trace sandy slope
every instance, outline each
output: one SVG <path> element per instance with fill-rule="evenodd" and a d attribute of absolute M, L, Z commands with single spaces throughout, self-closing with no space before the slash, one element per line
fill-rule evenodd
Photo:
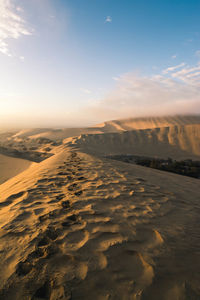
<path fill-rule="evenodd" d="M 53 129 L 46 131 L 42 133 L 36 134 L 29 136 L 32 139 L 43 137 L 48 138 L 54 140 L 62 140 L 62 139 L 74 136 L 78 136 L 83 133 L 89 133 L 87 134 L 93 133 L 93 134 L 97 133 L 101 133 L 101 131 L 96 128 L 67 128 L 65 129 L 56 129 L 58 130 Z"/>
<path fill-rule="evenodd" d="M 44 137 L 49 139 L 56 140 L 62 140 L 66 138 L 74 136 L 78 136 L 82 134 L 93 134 L 113 132 L 121 132 L 129 130 L 138 129 L 144 129 L 161 127 L 165 127 L 177 125 L 200 124 L 200 115 L 178 115 L 176 116 L 156 117 L 134 118 L 125 119 L 119 120 L 108 121 L 97 125 L 92 127 L 82 128 L 63 128 L 57 129 L 47 128 L 43 128 L 23 129 L 13 133 L 14 134 L 10 133 L 11 139 L 21 138 L 24 139 L 28 138 L 33 139 Z M 2 137 L 6 135 L 0 133 L 0 142 Z"/>
<path fill-rule="evenodd" d="M 165 158 L 170 157 L 177 159 L 186 159 L 190 158 L 195 159 L 199 159 L 200 155 L 200 124 L 195 125 L 188 125 L 164 127 L 151 129 L 139 130 L 135 130 L 118 133 L 92 134 L 88 135 L 81 135 L 80 137 L 65 141 L 69 145 L 73 144 L 87 150 L 91 153 L 104 155 L 117 154 L 131 154 Z"/>
<path fill-rule="evenodd" d="M 16 158 L 0 154 L 0 184 L 1 184 L 7 180 L 27 169 L 27 168 L 33 163 L 29 161 L 24 159 Z"/>
<path fill-rule="evenodd" d="M 100 133 L 104 132 L 102 130 L 95 127 L 90 127 L 86 128 L 62 128 L 58 129 L 48 128 L 43 128 L 23 129 L 13 133 L 10 137 L 11 140 L 24 139 L 32 139 L 32 140 L 40 138 L 47 138 L 55 141 L 74 136 L 77 136 L 83 133 Z M 4 133 L 5 134 L 0 134 L 0 142 L 1 140 L 1 135 L 4 139 L 6 134 Z"/>
<path fill-rule="evenodd" d="M 0 282 L 1 288 L 0 299 L 20 300 L 27 299 L 106 299 L 127 300 L 131 299 L 152 300 L 169 300 L 200 299 L 199 283 L 200 279 L 200 240 L 199 217 L 200 205 L 199 200 L 200 186 L 198 180 L 181 176 L 119 162 L 99 158 L 66 148 L 38 165 L 32 166 L 27 170 L 6 182 L 0 186 L 1 199 L 0 222 L 1 226 L 0 239 Z"/>
<path fill-rule="evenodd" d="M 136 129 L 144 129 L 161 127 L 165 127 L 177 125 L 199 124 L 200 122 L 200 116 L 198 115 L 176 115 L 174 116 L 150 117 L 131 118 L 118 120 L 108 121 L 103 123 L 96 126 L 97 127 L 101 128 L 102 132 L 115 132 L 131 130 Z"/>

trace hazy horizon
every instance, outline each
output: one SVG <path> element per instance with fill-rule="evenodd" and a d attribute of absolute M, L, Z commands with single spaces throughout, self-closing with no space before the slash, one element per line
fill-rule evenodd
<path fill-rule="evenodd" d="M 133 117 L 185 114 L 200 114 L 200 49 L 199 38 L 200 34 L 199 13 L 200 3 L 194 0 L 190 1 L 170 1 L 159 3 L 155 0 L 138 2 L 129 0 L 125 2 L 112 0 L 108 1 L 104 0 L 69 1 L 37 0 L 0 0 L 0 76 L 1 80 L 0 89 L 0 128 L 15 127 L 19 128 L 44 127 L 74 127 L 91 126 L 109 120 Z"/>

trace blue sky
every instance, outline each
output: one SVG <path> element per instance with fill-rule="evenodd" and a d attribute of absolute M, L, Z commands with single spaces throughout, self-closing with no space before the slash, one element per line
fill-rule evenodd
<path fill-rule="evenodd" d="M 200 23 L 199 19 L 200 7 L 200 1 L 152 0 L 55 0 L 0 0 L 0 126 L 78 126 L 95 124 L 104 120 L 134 116 L 172 113 L 200 113 L 200 80 Z"/>

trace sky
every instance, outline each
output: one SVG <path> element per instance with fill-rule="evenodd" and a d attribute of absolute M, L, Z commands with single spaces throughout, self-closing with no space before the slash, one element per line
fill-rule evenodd
<path fill-rule="evenodd" d="M 200 113 L 200 0 L 194 0 L 45 0 L 0 0 L 0 127 L 69 127 L 90 126 L 106 120 L 133 117 L 174 114 L 183 114 Z"/>

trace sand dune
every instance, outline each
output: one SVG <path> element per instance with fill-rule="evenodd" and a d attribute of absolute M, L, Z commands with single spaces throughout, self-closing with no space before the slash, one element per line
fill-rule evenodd
<path fill-rule="evenodd" d="M 102 155 L 121 154 L 132 154 L 144 156 L 154 156 L 164 158 L 171 157 L 177 159 L 187 159 L 192 158 L 197 160 L 200 156 L 200 124 L 195 125 L 190 125 L 174 126 L 140 130 L 135 130 L 118 133 L 92 134 L 83 135 L 70 141 L 66 140 L 69 145 L 75 145 L 91 153 L 97 153 Z"/>
<path fill-rule="evenodd" d="M 97 133 L 101 133 L 101 131 L 96 128 L 92 128 L 92 127 L 90 128 L 70 128 L 53 130 L 46 131 L 42 133 L 32 135 L 28 136 L 32 139 L 34 139 L 42 137 L 48 138 L 52 140 L 62 140 L 65 138 L 71 137 L 74 136 L 78 136 L 83 133 L 93 133 L 93 134 Z"/>
<path fill-rule="evenodd" d="M 48 128 L 42 128 L 24 129 L 17 131 L 11 132 L 9 136 L 12 140 L 18 138 L 25 139 L 29 138 L 32 139 L 43 138 L 47 138 L 53 140 L 62 140 L 69 137 L 78 136 L 82 134 L 96 134 L 112 132 L 118 132 L 127 131 L 135 129 L 147 129 L 161 127 L 166 127 L 178 125 L 200 124 L 200 115 L 191 115 L 187 116 L 183 115 L 178 116 L 155 117 L 133 118 L 118 120 L 108 121 L 97 125 L 92 127 L 78 128 L 62 128 L 58 129 Z M 0 136 L 0 142 L 1 138 L 7 136 L 3 132 Z"/>
<path fill-rule="evenodd" d="M 83 133 L 102 133 L 103 131 L 95 127 L 90 127 L 86 128 L 62 128 L 58 129 L 48 128 L 42 128 L 25 129 L 9 133 L 9 140 L 16 140 L 14 141 L 21 140 L 32 139 L 32 140 L 41 138 L 45 138 L 56 141 L 61 140 L 68 137 L 77 136 Z M 0 142 L 3 138 L 4 142 L 5 140 L 8 136 L 6 133 L 1 133 L 3 134 L 0 134 Z"/>
<path fill-rule="evenodd" d="M 199 180 L 104 158 L 107 154 L 132 154 L 179 158 L 200 158 L 200 125 L 195 118 L 185 117 L 171 118 L 138 121 L 138 129 L 125 131 L 135 124 L 133 120 L 119 121 L 115 127 L 116 121 L 111 121 L 108 129 L 106 124 L 85 132 L 83 128 L 72 131 L 65 129 L 50 129 L 15 132 L 0 136 L 0 141 L 4 145 L 26 151 L 43 151 L 53 155 L 38 163 L 28 163 L 25 170 L 24 160 L 0 155 L 0 159 L 8 159 L 7 163 L 21 168 L 17 174 L 12 170 L 11 178 L 0 185 L 0 300 L 39 300 L 43 299 L 54 300 L 94 300 L 175 300 L 200 299 L 199 281 L 200 257 L 199 201 L 200 187 Z M 8 167 L 1 168 L 1 180 L 8 170 Z M 141 129 L 142 125 L 149 128 Z M 63 139 L 63 143 L 57 141 Z"/>
<path fill-rule="evenodd" d="M 74 152 L 68 148 L 62 150 L 57 154 L 37 165 L 33 165 L 27 170 L 1 185 L 0 222 L 1 226 L 0 239 L 0 279 L 1 288 L 0 299 L 93 299 L 146 299 L 150 300 L 171 299 L 196 299 L 200 296 L 199 285 L 199 266 L 200 259 L 199 248 L 200 244 L 199 235 L 199 229 L 196 225 L 199 217 L 199 196 L 200 188 L 198 180 L 127 164 L 99 158 L 79 152 Z"/>
<path fill-rule="evenodd" d="M 101 128 L 102 132 L 110 132 L 127 131 L 135 129 L 144 129 L 161 127 L 165 127 L 177 125 L 199 124 L 200 122 L 200 116 L 198 115 L 178 115 L 174 116 L 152 117 L 131 118 L 119 120 L 108 121 L 98 125 L 95 127 Z"/>

